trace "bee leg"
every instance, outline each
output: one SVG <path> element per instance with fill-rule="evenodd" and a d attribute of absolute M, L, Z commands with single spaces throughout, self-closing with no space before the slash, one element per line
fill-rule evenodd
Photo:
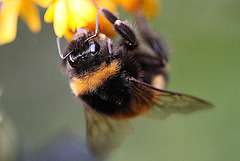
<path fill-rule="evenodd" d="M 137 12 L 136 15 L 136 21 L 140 34 L 144 41 L 157 55 L 159 57 L 162 64 L 166 65 L 166 64 L 168 61 L 168 53 L 165 42 L 159 37 L 160 36 L 156 34 L 152 32 L 151 32 L 145 19 L 141 12 Z"/>
<path fill-rule="evenodd" d="M 108 48 L 110 56 L 114 55 L 113 54 L 113 44 L 111 40 L 111 39 L 108 38 L 107 41 Z"/>
<path fill-rule="evenodd" d="M 138 45 L 138 41 L 135 33 L 132 27 L 128 22 L 119 20 L 115 14 L 105 8 L 100 8 L 102 9 L 99 9 L 101 14 L 110 22 L 112 23 L 116 32 L 122 37 L 125 44 L 129 49 L 135 49 Z"/>

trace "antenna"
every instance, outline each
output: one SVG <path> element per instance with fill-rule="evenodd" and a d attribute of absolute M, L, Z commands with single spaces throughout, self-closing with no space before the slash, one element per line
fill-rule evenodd
<path fill-rule="evenodd" d="M 73 50 L 69 52 L 64 56 L 63 55 L 61 49 L 60 42 L 60 38 L 58 37 L 56 38 L 58 50 L 60 58 L 63 60 L 67 58 L 73 51 Z"/>
<path fill-rule="evenodd" d="M 99 21 L 98 14 L 97 12 L 96 19 L 96 25 L 95 34 L 85 40 L 84 43 L 85 43 L 89 40 L 93 38 L 97 37 L 97 36 L 99 32 Z"/>

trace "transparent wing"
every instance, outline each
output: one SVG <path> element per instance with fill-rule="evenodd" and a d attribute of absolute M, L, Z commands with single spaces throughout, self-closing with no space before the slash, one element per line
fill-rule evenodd
<path fill-rule="evenodd" d="M 146 83 L 142 82 L 139 81 L 134 78 L 130 78 L 135 94 L 138 100 L 149 100 L 141 102 L 141 104 L 144 104 L 145 102 L 149 104 L 150 103 L 154 104 L 153 108 L 150 109 L 152 110 L 148 110 L 148 115 L 146 116 L 149 116 L 153 118 L 164 119 L 172 113 L 179 113 L 186 114 L 191 113 L 198 110 L 211 108 L 214 106 L 213 105 L 199 98 L 184 94 L 172 92 L 155 88 L 152 86 Z"/>
<path fill-rule="evenodd" d="M 112 118 L 97 113 L 89 108 L 85 108 L 85 112 L 87 124 L 87 136 L 88 142 L 90 149 L 95 156 L 99 158 L 104 158 L 108 156 L 113 150 L 121 146 L 125 138 L 132 133 L 133 129 L 130 123 L 126 121 L 120 120 L 116 120 Z"/>

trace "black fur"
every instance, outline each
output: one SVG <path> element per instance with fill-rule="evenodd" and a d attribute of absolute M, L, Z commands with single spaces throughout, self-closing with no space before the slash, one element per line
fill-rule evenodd
<path fill-rule="evenodd" d="M 162 52 L 153 48 L 154 44 L 148 44 L 148 47 L 152 49 L 155 52 L 153 56 L 147 53 L 139 47 L 139 44 L 134 31 L 128 23 L 119 20 L 116 24 L 117 18 L 108 13 L 104 16 L 109 16 L 109 21 L 114 24 L 116 30 L 122 38 L 121 43 L 112 43 L 109 45 L 109 38 L 95 38 L 95 40 L 88 40 L 99 44 L 100 48 L 99 52 L 95 52 L 94 54 L 88 54 L 84 55 L 82 54 L 90 48 L 89 43 L 84 41 L 90 36 L 85 34 L 81 35 L 78 39 L 73 41 L 69 44 L 67 52 L 73 52 L 63 62 L 63 68 L 71 78 L 75 77 L 79 78 L 84 76 L 86 72 L 94 72 L 102 63 L 106 63 L 108 65 L 115 59 L 119 64 L 119 69 L 118 73 L 104 82 L 101 86 L 96 88 L 97 89 L 86 94 L 78 96 L 81 100 L 88 104 L 88 106 L 100 113 L 112 116 L 116 114 L 122 114 L 127 113 L 132 110 L 130 106 L 135 98 L 133 88 L 128 78 L 133 77 L 136 79 L 144 82 L 150 84 L 155 76 L 161 74 L 166 76 L 164 60 L 165 56 L 162 59 L 161 55 L 166 55 L 166 53 L 157 53 Z M 71 57 L 80 57 L 83 59 L 77 59 L 73 62 L 77 64 L 75 66 L 69 63 Z M 149 34 L 148 38 L 152 35 L 150 31 L 144 31 L 144 34 Z M 161 46 L 161 43 L 155 42 L 153 39 L 153 42 Z M 112 49 L 108 49 L 110 45 Z M 147 36 L 143 36 L 144 39 Z"/>

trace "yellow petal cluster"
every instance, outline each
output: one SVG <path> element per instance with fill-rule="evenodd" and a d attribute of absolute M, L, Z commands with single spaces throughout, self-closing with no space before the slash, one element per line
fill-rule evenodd
<path fill-rule="evenodd" d="M 1 5 L 0 12 L 0 45 L 11 42 L 15 39 L 17 30 L 17 26 L 18 16 L 20 16 L 25 22 L 29 28 L 33 33 L 36 33 L 40 31 L 41 27 L 41 23 L 38 9 L 36 5 L 34 4 L 36 3 L 44 5 L 41 0 L 0 0 Z"/>
<path fill-rule="evenodd" d="M 158 0 L 4 0 L 0 0 L 0 45 L 11 42 L 15 39 L 17 30 L 17 22 L 19 16 L 24 20 L 30 30 L 34 33 L 40 32 L 41 27 L 41 23 L 39 13 L 37 6 L 38 5 L 42 7 L 47 8 L 44 18 L 45 22 L 49 23 L 53 22 L 54 30 L 57 36 L 60 37 L 64 36 L 70 41 L 77 28 L 82 27 L 89 30 L 89 31 L 94 32 L 95 28 L 97 9 L 93 2 L 94 1 L 98 4 L 99 7 L 104 7 L 117 14 L 116 6 L 120 6 L 125 10 L 129 12 L 134 13 L 139 10 L 142 11 L 145 16 L 150 17 L 156 15 L 159 9 Z M 99 14 L 99 20 L 100 32 L 105 34 L 109 37 L 112 37 L 115 33 L 111 24 L 103 17 Z"/>
<path fill-rule="evenodd" d="M 71 39 L 71 38 L 73 34 L 76 30 L 76 28 L 80 28 L 82 27 L 87 29 L 90 31 L 95 31 L 96 15 L 98 11 L 96 7 L 91 0 L 54 0 L 50 5 L 47 10 L 44 17 L 45 22 L 49 22 L 47 23 L 53 22 L 55 32 L 58 37 L 62 37 L 64 35 L 68 38 L 66 39 Z M 111 24 L 104 18 L 100 15 L 99 17 L 99 21 L 100 31 L 110 37 L 115 34 Z M 114 3 L 113 3 L 109 0 L 98 0 L 96 1 L 99 6 L 103 6 L 116 13 L 116 9 Z"/>

